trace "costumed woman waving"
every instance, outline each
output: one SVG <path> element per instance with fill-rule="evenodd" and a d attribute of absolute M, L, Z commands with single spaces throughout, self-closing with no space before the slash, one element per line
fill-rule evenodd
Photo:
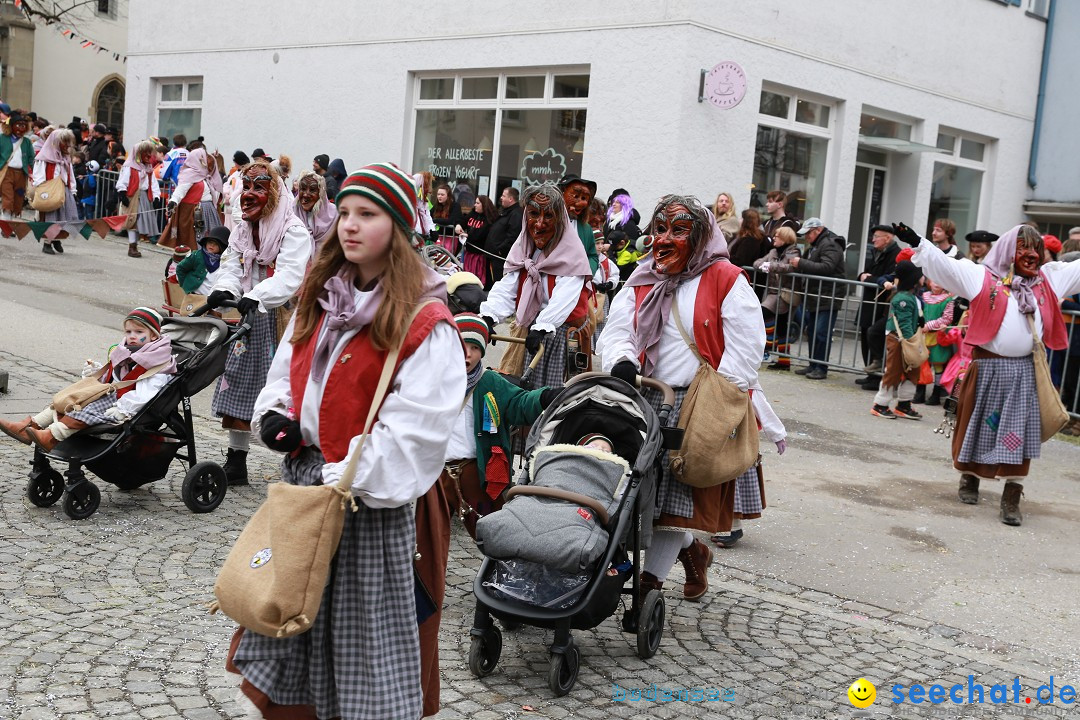
<path fill-rule="evenodd" d="M 242 315 L 257 310 L 250 334 L 235 343 L 227 358 L 224 374 L 218 382 L 212 402 L 212 411 L 222 419 L 222 427 L 229 430 L 229 445 L 224 469 L 230 485 L 246 484 L 248 480 L 246 462 L 254 403 L 264 385 L 277 343 L 277 312 L 299 291 L 311 255 L 312 239 L 301 219 L 295 215 L 289 192 L 275 170 L 266 161 L 256 161 L 245 167 L 242 178 L 241 220 L 230 236 L 228 246 L 222 255 L 217 279 L 206 303 L 213 309 L 226 300 L 238 300 L 238 309 Z"/>
<path fill-rule="evenodd" d="M 514 332 L 526 335 L 524 365 L 528 365 L 546 339 L 545 351 L 532 378 L 534 386 L 561 386 L 567 378 L 567 342 L 570 333 L 585 358 L 591 357 L 591 345 L 587 327 L 592 271 L 584 248 L 567 214 L 562 194 L 552 184 L 528 187 L 523 196 L 524 216 L 523 227 L 504 264 L 504 276 L 492 288 L 479 310 L 491 327 L 509 317 L 514 317 Z M 573 370 L 588 370 L 588 365 Z"/>
<path fill-rule="evenodd" d="M 626 284 L 627 290 L 615 296 L 600 343 L 604 369 L 632 384 L 638 374 L 668 383 L 677 393 L 671 424 L 677 422 L 687 390 L 700 366 L 696 354 L 683 338 L 676 315 L 708 364 L 744 392 L 757 387 L 759 367 L 765 344 L 765 329 L 757 297 L 741 269 L 729 262 L 726 241 L 711 212 L 692 197 L 669 195 L 662 198 L 654 211 L 649 232 L 653 238 L 651 256 L 643 260 Z M 651 544 L 646 554 L 640 592 L 661 588 L 677 558 L 685 566 L 687 581 L 683 589 L 686 599 L 699 599 L 709 587 L 706 572 L 713 554 L 701 539 L 731 530 L 734 511 L 735 478 L 718 478 L 710 487 L 692 487 L 673 476 L 666 455 L 657 493 Z M 645 397 L 659 410 L 660 394 L 646 390 Z"/>
<path fill-rule="evenodd" d="M 898 238 L 916 248 L 912 262 L 943 288 L 971 301 L 965 345 L 972 347 L 972 361 L 959 385 L 956 429 L 952 439 L 953 466 L 960 471 L 959 500 L 969 505 L 978 503 L 980 479 L 1005 479 L 999 517 L 1007 525 L 1020 526 L 1022 519 L 1019 503 L 1032 458 L 1039 458 L 1042 438 L 1039 395 L 1037 391 L 1034 353 L 1045 352 L 1035 341 L 1038 336 L 1047 349 L 1062 350 L 1069 345 L 1060 305 L 1061 300 L 1080 291 L 1080 263 L 1044 262 L 1044 244 L 1038 231 L 1024 224 L 1015 227 L 996 241 L 981 265 L 955 261 L 934 242 L 926 242 L 905 225 L 894 225 Z"/>
<path fill-rule="evenodd" d="M 417 607 L 414 592 L 414 552 L 417 540 L 411 503 L 427 493 L 442 471 L 447 443 L 466 391 L 464 364 L 447 360 L 461 356 L 461 340 L 445 302 L 445 281 L 424 265 L 409 243 L 416 212 L 412 178 L 390 163 L 369 165 L 347 177 L 337 197 L 338 221 L 307 276 L 297 312 L 285 335 L 257 403 L 255 429 L 269 448 L 288 453 L 281 464 L 283 481 L 301 485 L 338 483 L 360 441 L 383 366 L 391 348 L 401 346 L 397 367 L 358 460 L 351 487 L 359 510 L 347 513 L 330 580 L 311 630 L 285 640 L 242 631 L 234 638 L 231 668 L 243 675 L 242 691 L 267 717 L 371 719 L 420 718 L 422 703 Z M 423 304 L 410 326 L 406 321 Z"/>

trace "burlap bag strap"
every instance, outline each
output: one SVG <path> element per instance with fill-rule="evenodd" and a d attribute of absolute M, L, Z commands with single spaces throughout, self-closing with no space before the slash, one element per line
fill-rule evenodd
<path fill-rule="evenodd" d="M 671 309 L 671 313 L 675 321 L 677 327 L 683 339 L 698 360 L 701 365 L 710 365 L 701 354 L 696 344 L 686 331 L 682 322 L 680 313 L 677 301 L 673 300 Z"/>
<path fill-rule="evenodd" d="M 337 485 L 340 490 L 347 492 L 351 486 L 355 475 L 358 462 L 377 413 L 386 395 L 397 365 L 397 361 L 408 330 L 422 309 L 437 300 L 429 299 L 417 304 L 407 320 L 406 329 L 397 345 L 391 350 L 384 363 L 364 427 L 364 431 L 355 451 L 350 456 L 349 461 Z"/>

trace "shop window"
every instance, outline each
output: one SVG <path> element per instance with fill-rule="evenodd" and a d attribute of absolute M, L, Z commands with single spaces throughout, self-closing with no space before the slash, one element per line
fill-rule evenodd
<path fill-rule="evenodd" d="M 820 214 L 823 203 L 825 172 L 834 106 L 828 101 L 793 90 L 767 88 L 762 90 L 759 107 L 759 122 L 754 156 L 753 185 L 749 206 L 764 212 L 766 194 L 773 190 L 784 191 L 788 196 L 785 211 L 789 216 L 804 218 Z"/>
<path fill-rule="evenodd" d="M 937 219 L 947 218 L 956 223 L 958 238 L 978 228 L 980 204 L 984 175 L 987 170 L 989 141 L 984 138 L 973 137 L 962 132 L 944 129 L 938 133 L 937 147 L 949 153 L 934 163 L 927 230 L 927 237 Z"/>
<path fill-rule="evenodd" d="M 505 186 L 523 187 L 530 184 L 556 181 L 567 172 L 581 173 L 586 131 L 589 76 L 583 69 L 571 68 L 543 73 L 495 72 L 482 76 L 422 78 L 417 79 L 412 171 L 431 171 L 436 183 L 446 182 L 463 204 L 479 194 L 496 199 Z"/>
<path fill-rule="evenodd" d="M 860 119 L 860 136 L 871 137 L 890 138 L 904 140 L 911 140 L 913 125 L 902 121 L 883 117 L 871 113 L 862 113 Z"/>
<path fill-rule="evenodd" d="M 203 96 L 203 78 L 191 78 L 187 79 L 157 79 L 158 90 L 157 113 L 157 136 L 169 138 L 181 132 L 191 140 L 201 133 L 201 115 Z"/>

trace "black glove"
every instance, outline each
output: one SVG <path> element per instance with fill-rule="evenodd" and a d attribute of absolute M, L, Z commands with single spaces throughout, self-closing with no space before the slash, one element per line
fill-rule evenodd
<path fill-rule="evenodd" d="M 493 345 L 496 344 L 496 340 L 494 339 L 496 322 L 494 319 L 488 316 L 482 316 L 488 325 L 489 337 L 489 343 Z"/>
<path fill-rule="evenodd" d="M 253 298 L 243 297 L 237 302 L 237 309 L 241 316 L 245 316 L 258 310 L 259 306 L 259 301 Z"/>
<path fill-rule="evenodd" d="M 623 380 L 632 386 L 636 386 L 636 381 L 638 374 L 638 370 L 634 364 L 628 360 L 621 360 L 612 367 L 610 375 Z"/>
<path fill-rule="evenodd" d="M 227 291 L 221 290 L 215 290 L 207 297 L 206 304 L 211 309 L 215 309 L 221 306 L 222 302 L 235 300 L 233 294 Z"/>
<path fill-rule="evenodd" d="M 606 294 L 612 290 L 614 286 L 613 282 L 609 281 L 596 284 L 595 288 L 598 293 L 602 293 Z"/>
<path fill-rule="evenodd" d="M 166 212 L 168 217 L 172 217 L 177 207 L 177 203 L 170 201 L 166 207 Z"/>
<path fill-rule="evenodd" d="M 549 387 L 543 389 L 540 396 L 540 401 L 541 407 L 545 409 L 554 401 L 561 391 L 561 388 Z"/>
<path fill-rule="evenodd" d="M 533 329 L 528 332 L 525 344 L 525 348 L 530 354 L 535 355 L 539 349 L 544 339 L 548 334 L 548 332 L 537 329 Z"/>
<path fill-rule="evenodd" d="M 300 424 L 296 420 L 291 420 L 279 413 L 271 411 L 264 415 L 261 422 L 261 439 L 268 448 L 282 452 L 289 453 L 297 449 L 300 445 L 302 440 Z"/>
<path fill-rule="evenodd" d="M 908 244 L 912 247 L 917 247 L 922 239 L 916 232 L 902 223 L 893 223 L 892 226 L 898 239 Z"/>

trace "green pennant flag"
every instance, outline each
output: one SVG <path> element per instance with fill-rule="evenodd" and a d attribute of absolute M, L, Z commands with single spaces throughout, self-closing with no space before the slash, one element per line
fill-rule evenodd
<path fill-rule="evenodd" d="M 26 223 L 34 235 L 36 240 L 41 240 L 48 229 L 53 223 L 47 222 L 32 221 Z"/>
<path fill-rule="evenodd" d="M 92 226 L 87 223 L 83 223 L 83 224 L 79 231 L 80 235 L 85 239 L 88 240 L 94 231 Z"/>

